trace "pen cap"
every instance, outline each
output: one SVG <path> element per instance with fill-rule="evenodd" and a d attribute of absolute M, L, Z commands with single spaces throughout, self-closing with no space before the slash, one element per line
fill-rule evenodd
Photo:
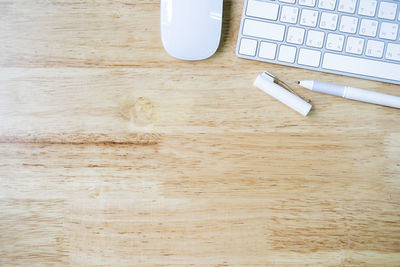
<path fill-rule="evenodd" d="M 290 92 L 274 82 L 273 79 L 266 74 L 262 73 L 264 74 L 259 75 L 255 81 L 254 86 L 260 89 L 277 100 L 296 111 L 305 117 L 311 111 L 312 105 L 308 103 L 298 96 Z"/>

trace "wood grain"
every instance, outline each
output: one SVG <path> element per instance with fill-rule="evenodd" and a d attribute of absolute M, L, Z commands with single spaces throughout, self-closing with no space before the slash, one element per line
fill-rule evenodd
<path fill-rule="evenodd" d="M 400 95 L 400 86 L 244 60 L 235 57 L 235 47 L 243 1 L 225 1 L 223 37 L 217 54 L 208 60 L 197 62 L 182 62 L 169 57 L 162 48 L 159 29 L 159 0 L 90 1 L 0 0 L 0 265 L 148 266 L 400 266 L 400 119 L 398 110 L 350 101 L 297 89 L 305 97 L 312 99 L 314 109 L 308 118 L 303 118 L 253 87 L 252 82 L 260 72 L 267 70 L 284 80 L 317 79 Z"/>

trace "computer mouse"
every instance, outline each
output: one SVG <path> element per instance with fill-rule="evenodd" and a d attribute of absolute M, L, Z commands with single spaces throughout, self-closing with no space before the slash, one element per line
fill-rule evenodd
<path fill-rule="evenodd" d="M 219 46 L 221 36 L 223 5 L 223 0 L 161 0 L 161 30 L 162 42 L 165 49 L 170 55 L 176 58 L 184 60 L 200 60 L 208 58 L 214 54 Z"/>

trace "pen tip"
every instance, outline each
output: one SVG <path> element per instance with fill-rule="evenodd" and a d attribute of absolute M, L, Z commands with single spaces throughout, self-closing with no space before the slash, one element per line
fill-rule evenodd
<path fill-rule="evenodd" d="M 300 84 L 300 81 L 297 81 L 296 84 Z"/>

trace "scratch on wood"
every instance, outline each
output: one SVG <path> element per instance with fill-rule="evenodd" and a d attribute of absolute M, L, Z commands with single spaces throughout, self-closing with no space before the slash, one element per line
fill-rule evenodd
<path fill-rule="evenodd" d="M 45 137 L 35 136 L 37 135 L 13 136 L 0 136 L 0 144 L 37 144 L 52 145 L 56 144 L 65 145 L 88 145 L 92 144 L 97 145 L 155 145 L 161 142 L 161 134 L 155 133 L 139 133 L 115 136 L 111 136 L 104 134 L 89 134 L 87 135 L 75 133 L 76 134 L 49 134 Z"/>

